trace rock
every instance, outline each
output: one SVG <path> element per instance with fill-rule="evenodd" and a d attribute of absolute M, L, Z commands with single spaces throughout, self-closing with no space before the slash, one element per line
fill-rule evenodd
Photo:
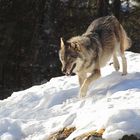
<path fill-rule="evenodd" d="M 76 128 L 74 127 L 70 127 L 72 128 L 64 128 L 64 129 L 52 134 L 48 139 L 49 140 L 64 140 L 74 131 L 75 131 Z"/>
<path fill-rule="evenodd" d="M 103 132 L 104 134 L 105 129 L 101 129 L 97 131 L 94 131 L 96 130 L 90 131 L 79 136 L 74 139 L 75 140 L 104 140 L 102 138 Z"/>
<path fill-rule="evenodd" d="M 129 135 L 131 136 L 126 135 L 124 136 L 123 136 L 121 140 L 140 140 L 140 139 L 139 139 L 134 135 Z"/>

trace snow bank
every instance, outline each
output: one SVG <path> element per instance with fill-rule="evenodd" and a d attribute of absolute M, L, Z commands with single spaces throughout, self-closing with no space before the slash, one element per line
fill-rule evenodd
<path fill-rule="evenodd" d="M 78 81 L 76 76 L 67 77 L 65 76 L 53 78 L 45 84 L 38 86 L 31 87 L 31 88 L 26 90 L 13 93 L 12 96 L 4 100 L 0 101 L 0 140 L 46 140 L 49 135 L 54 132 L 66 126 L 74 126 L 78 129 L 72 133 L 66 140 L 71 140 L 75 137 L 85 132 L 98 129 L 105 128 L 105 131 L 102 137 L 109 140 L 117 140 L 126 134 L 136 134 L 140 133 L 140 124 L 139 126 L 140 118 L 140 55 L 135 53 L 127 52 L 126 54 L 128 62 L 128 72 L 129 72 L 127 76 L 121 76 L 121 72 L 115 72 L 112 66 L 108 65 L 102 69 L 102 78 L 99 79 L 92 84 L 89 90 L 87 97 L 80 99 L 78 97 L 79 86 Z"/>

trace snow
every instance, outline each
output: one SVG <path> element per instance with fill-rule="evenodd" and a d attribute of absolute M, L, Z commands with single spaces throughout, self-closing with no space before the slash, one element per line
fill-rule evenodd
<path fill-rule="evenodd" d="M 0 101 L 0 140 L 46 140 L 49 135 L 65 127 L 70 127 L 75 126 L 76 130 L 65 140 L 71 140 L 75 137 L 85 132 L 93 130 L 98 130 L 105 127 L 105 131 L 103 134 L 103 138 L 110 140 L 117 140 L 126 134 L 133 134 L 140 135 L 140 54 L 130 52 L 126 52 L 126 55 L 128 63 L 128 75 L 124 76 L 121 76 L 121 72 L 115 72 L 112 66 L 108 65 L 101 70 L 102 74 L 102 77 L 96 81 L 92 83 L 86 97 L 81 99 L 78 97 L 79 87 L 77 76 L 65 76 L 53 78 L 48 82 L 42 85 L 34 86 L 28 89 L 23 91 L 15 92 L 9 98 Z"/>

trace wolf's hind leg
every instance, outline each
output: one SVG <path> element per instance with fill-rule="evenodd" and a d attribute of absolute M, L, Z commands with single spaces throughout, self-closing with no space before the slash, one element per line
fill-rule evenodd
<path fill-rule="evenodd" d="M 121 40 L 120 45 L 120 49 L 119 53 L 121 57 L 122 61 L 122 75 L 126 75 L 127 73 L 127 62 L 124 51 L 125 51 L 125 45 L 126 45 L 123 40 Z"/>
<path fill-rule="evenodd" d="M 121 25 L 121 30 L 120 45 L 120 53 L 119 51 L 122 61 L 122 66 L 123 72 L 122 70 L 122 75 L 126 75 L 127 73 L 127 62 L 124 51 L 129 48 L 130 48 L 131 44 L 131 40 L 128 38 L 126 33 L 122 27 Z"/>
<path fill-rule="evenodd" d="M 113 55 L 113 65 L 116 71 L 119 71 L 120 67 L 119 63 L 116 52 L 114 52 Z"/>
<path fill-rule="evenodd" d="M 122 75 L 126 75 L 127 73 L 127 62 L 124 52 L 120 54 L 121 56 L 122 62 L 122 66 L 123 72 L 122 70 Z"/>

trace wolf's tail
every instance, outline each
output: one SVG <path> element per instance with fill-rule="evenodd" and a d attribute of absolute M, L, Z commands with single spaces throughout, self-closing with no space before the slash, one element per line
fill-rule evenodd
<path fill-rule="evenodd" d="M 120 25 L 121 31 L 120 42 L 121 46 L 121 50 L 124 51 L 130 48 L 132 44 L 132 41 L 131 40 L 127 35 L 123 27 Z"/>

